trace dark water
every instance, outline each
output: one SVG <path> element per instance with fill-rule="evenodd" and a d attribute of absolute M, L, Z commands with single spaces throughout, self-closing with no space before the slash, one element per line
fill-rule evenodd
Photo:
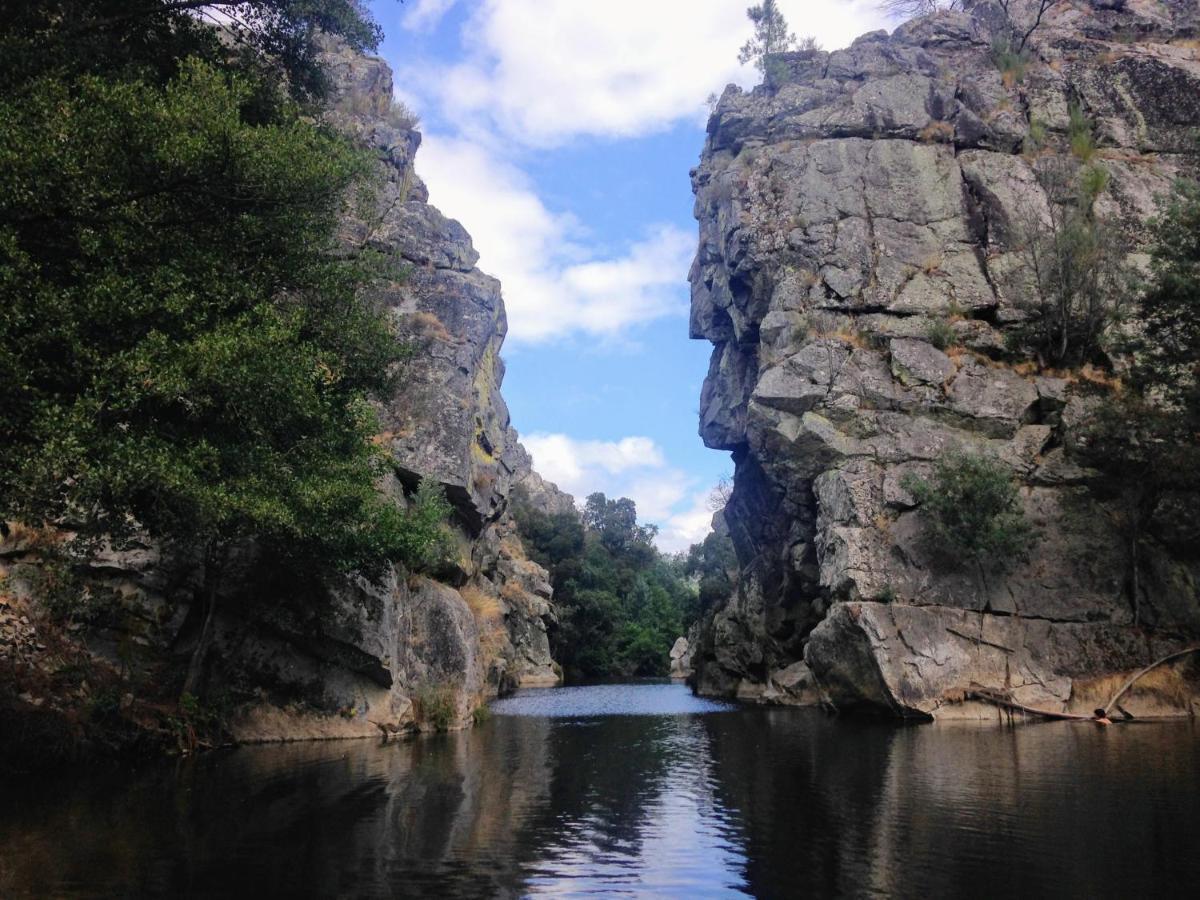
<path fill-rule="evenodd" d="M 679 685 L 640 685 L 530 691 L 496 705 L 493 719 L 473 731 L 384 745 L 361 741 L 250 748 L 127 773 L 0 783 L 0 896 L 427 897 L 605 894 L 692 897 L 743 893 L 765 897 L 1135 897 L 1200 896 L 1200 731 L 1192 723 L 1115 726 L 1055 723 L 1007 727 L 943 724 L 914 727 L 831 719 L 809 711 L 740 709 L 695 700 Z"/>

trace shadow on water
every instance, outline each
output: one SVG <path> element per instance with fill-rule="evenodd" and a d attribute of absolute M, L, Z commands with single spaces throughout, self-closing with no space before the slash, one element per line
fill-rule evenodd
<path fill-rule="evenodd" d="M 1100 728 L 1065 723 L 1006 728 L 948 724 L 905 728 L 878 723 L 832 720 L 808 711 L 739 709 L 697 701 L 678 685 L 635 685 L 526 692 L 496 706 L 497 715 L 475 731 L 386 745 L 346 742 L 248 748 L 130 773 L 71 773 L 55 779 L 0 785 L 0 896 L 506 896 L 587 891 L 685 896 L 747 892 L 761 897 L 810 896 L 1188 896 L 1200 882 L 1200 735 L 1191 723 Z"/>

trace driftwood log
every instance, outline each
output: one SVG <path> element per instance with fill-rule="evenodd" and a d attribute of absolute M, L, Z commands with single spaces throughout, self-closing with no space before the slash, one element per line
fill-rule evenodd
<path fill-rule="evenodd" d="M 1192 653 L 1200 652 L 1200 646 L 1196 646 L 1171 653 L 1153 662 L 1130 677 L 1111 698 L 1103 708 L 1098 708 L 1092 716 L 1055 711 L 1026 706 L 999 692 L 976 685 L 965 695 L 969 698 L 981 700 L 1008 709 L 1053 720 L 1092 721 L 1109 725 L 1109 713 L 1115 708 L 1120 709 L 1126 720 L 1134 717 L 1118 705 L 1120 699 L 1144 676 L 1158 667 Z"/>

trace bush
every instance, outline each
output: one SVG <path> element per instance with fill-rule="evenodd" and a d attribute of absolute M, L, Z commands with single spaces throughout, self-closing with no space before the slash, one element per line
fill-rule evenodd
<path fill-rule="evenodd" d="M 926 337 L 933 346 L 940 350 L 944 350 L 957 344 L 957 336 L 950 322 L 942 319 L 938 319 L 931 322 L 926 329 Z"/>
<path fill-rule="evenodd" d="M 425 478 L 421 482 L 407 509 L 404 514 L 397 538 L 401 561 L 413 572 L 431 572 L 442 566 L 452 554 L 453 540 L 447 525 L 452 509 L 441 486 L 431 478 Z"/>
<path fill-rule="evenodd" d="M 1084 163 L 1090 162 L 1096 151 L 1096 147 L 1092 123 L 1086 116 L 1078 104 L 1071 104 L 1069 111 L 1069 119 L 1068 134 L 1072 154 Z"/>
<path fill-rule="evenodd" d="M 1023 50 L 1014 49 L 1009 41 L 999 41 L 993 44 L 991 54 L 993 62 L 1002 75 L 1005 85 L 1011 87 L 1023 80 L 1030 58 L 1029 54 Z"/>
<path fill-rule="evenodd" d="M 1015 482 L 1009 470 L 1002 464 L 988 457 L 960 452 L 945 455 L 936 463 L 931 480 L 925 480 L 909 474 L 902 481 L 902 486 L 920 503 L 920 511 L 926 523 L 928 543 L 940 552 L 951 552 L 959 560 L 968 560 L 982 567 L 1003 568 L 1026 553 L 1033 540 L 1030 526 L 1020 506 Z"/>
<path fill-rule="evenodd" d="M 400 130 L 411 131 L 418 128 L 420 121 L 419 116 L 400 100 L 393 100 L 384 118 L 391 125 Z"/>
<path fill-rule="evenodd" d="M 419 686 L 415 694 L 418 718 L 422 725 L 422 730 L 447 731 L 456 723 L 456 690 L 454 685 L 446 682 L 427 682 Z"/>

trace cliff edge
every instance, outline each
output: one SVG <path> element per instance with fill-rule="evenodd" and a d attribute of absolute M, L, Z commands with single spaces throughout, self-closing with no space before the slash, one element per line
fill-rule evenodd
<path fill-rule="evenodd" d="M 732 451 L 737 476 L 723 517 L 738 553 L 741 574 L 734 596 L 707 617 L 694 659 L 698 691 L 767 701 L 864 707 L 901 716 L 996 715 L 963 699 L 976 688 L 992 688 L 1030 706 L 1091 712 L 1123 674 L 1192 641 L 1200 626 L 1197 547 L 1162 529 L 1146 544 L 1138 625 L 1126 591 L 1126 546 L 1088 471 L 1067 451 L 1095 392 L 1090 369 L 1049 371 L 1014 353 L 1012 336 L 1026 320 L 1019 224 L 1053 201 L 1037 176 L 1040 157 L 1068 154 L 1073 116 L 1089 120 L 1108 185 L 1096 206 L 1138 249 L 1157 202 L 1178 175 L 1196 175 L 1200 96 L 1197 7 L 1186 0 L 1094 0 L 1057 6 L 1031 40 L 1030 57 L 1015 71 L 996 63 L 997 6 L 985 1 L 864 36 L 842 51 L 781 54 L 773 63 L 769 87 L 726 89 L 710 119 L 702 160 L 692 174 L 701 238 L 692 271 L 691 335 L 715 344 L 701 399 L 700 435 L 709 447 Z M 922 521 L 905 476 L 927 477 L 937 458 L 956 449 L 999 460 L 1018 482 L 1020 503 L 1036 534 L 1028 559 L 995 573 L 941 565 L 922 536 Z M 1196 685 L 1186 666 L 1160 675 L 1126 705 L 1137 714 L 1191 712 Z"/>

